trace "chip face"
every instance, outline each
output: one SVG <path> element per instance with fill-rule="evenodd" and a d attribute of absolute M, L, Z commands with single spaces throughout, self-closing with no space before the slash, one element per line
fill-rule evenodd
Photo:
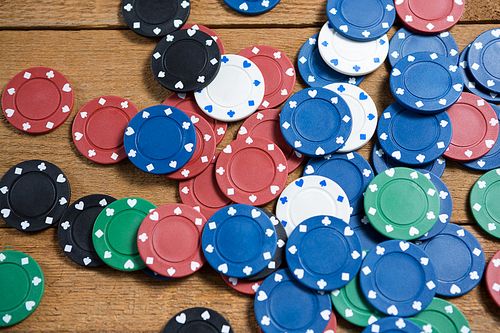
<path fill-rule="evenodd" d="M 470 195 L 470 205 L 473 216 L 478 225 L 487 233 L 497 238 L 500 238 L 500 216 L 498 212 L 498 206 L 496 203 L 496 199 L 500 192 L 500 169 L 495 169 L 486 173 L 479 178 L 473 186 Z"/>
<path fill-rule="evenodd" d="M 490 295 L 496 304 L 500 307 L 500 251 L 493 256 L 488 265 L 485 273 L 487 289 Z"/>
<path fill-rule="evenodd" d="M 460 309 L 453 304 L 441 298 L 435 297 L 432 301 L 423 311 L 409 319 L 423 328 L 424 326 L 429 327 L 429 325 L 434 328 L 439 332 L 447 332 L 454 333 L 471 332 L 470 326 L 466 318 L 460 310 Z"/>

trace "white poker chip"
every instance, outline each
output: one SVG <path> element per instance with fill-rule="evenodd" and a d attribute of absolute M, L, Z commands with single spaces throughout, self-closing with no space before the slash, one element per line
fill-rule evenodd
<path fill-rule="evenodd" d="M 374 71 L 383 64 L 388 54 L 389 44 L 387 34 L 375 40 L 366 42 L 360 42 L 347 39 L 335 31 L 327 21 L 323 26 L 319 34 L 319 40 L 318 47 L 322 58 L 330 67 L 339 72 L 346 75 L 357 76 L 366 75 Z"/>
<path fill-rule="evenodd" d="M 339 153 L 347 153 L 358 149 L 365 145 L 373 136 L 377 127 L 377 109 L 375 104 L 371 97 L 362 89 L 354 85 L 343 83 L 333 83 L 323 87 L 333 91 L 341 96 L 345 101 L 349 107 L 352 117 L 352 129 L 351 133 L 343 147 L 336 151 Z"/>
<path fill-rule="evenodd" d="M 209 116 L 220 121 L 231 122 L 237 121 L 246 118 L 256 111 L 264 97 L 265 89 L 264 78 L 259 68 L 250 60 L 242 56 L 230 54 L 226 54 L 221 56 L 221 66 L 218 74 L 214 80 L 208 86 L 194 94 L 198 106 Z"/>
<path fill-rule="evenodd" d="M 311 217 L 321 215 L 327 215 L 336 217 L 348 223 L 352 209 L 350 206 L 348 198 L 344 191 L 337 183 L 330 179 L 322 176 L 312 175 L 302 177 L 289 184 L 282 192 L 277 202 L 276 209 L 276 216 L 284 226 L 289 237 L 295 227 L 303 221 Z"/>

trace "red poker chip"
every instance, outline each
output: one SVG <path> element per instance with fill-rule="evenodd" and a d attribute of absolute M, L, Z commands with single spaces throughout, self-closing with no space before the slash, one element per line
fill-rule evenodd
<path fill-rule="evenodd" d="M 486 269 L 486 273 L 485 274 L 487 289 L 492 298 L 496 304 L 500 307 L 500 250 L 493 257 L 490 261 Z"/>
<path fill-rule="evenodd" d="M 447 30 L 456 24 L 463 14 L 465 7 L 465 0 L 399 0 L 395 2 L 396 11 L 402 23 L 411 29 L 424 34 L 435 34 Z"/>
<path fill-rule="evenodd" d="M 204 118 L 197 114 L 189 111 L 184 111 L 186 115 L 190 118 L 196 130 L 197 142 L 194 153 L 189 161 L 180 169 L 172 173 L 165 175 L 168 178 L 178 180 L 193 178 L 203 172 L 211 163 L 215 154 L 216 144 L 215 139 L 215 135 L 209 123 Z"/>
<path fill-rule="evenodd" d="M 443 155 L 448 158 L 459 161 L 467 161 L 479 158 L 487 153 L 493 146 L 498 138 L 499 130 L 498 119 L 496 114 L 492 107 L 483 99 L 471 93 L 464 92 L 456 103 L 446 110 L 451 120 L 453 131 L 451 142 L 448 148 Z"/>
<path fill-rule="evenodd" d="M 237 139 L 226 146 L 221 153 L 216 163 L 216 179 L 219 186 L 223 193 L 230 199 L 236 203 L 258 206 L 265 204 L 277 198 L 285 187 L 288 175 L 286 159 L 278 145 L 271 141 L 260 137 L 253 137 L 249 136 L 244 139 Z"/>
<path fill-rule="evenodd" d="M 3 111 L 8 121 L 16 128 L 24 132 L 35 134 L 47 133 L 55 129 L 64 123 L 69 116 L 72 110 L 74 101 L 74 95 L 72 87 L 66 78 L 60 73 L 53 69 L 45 67 L 32 67 L 17 74 L 7 83 L 2 96 L 2 105 Z"/>
<path fill-rule="evenodd" d="M 144 219 L 138 231 L 137 245 L 141 258 L 151 270 L 163 276 L 177 278 L 186 276 L 192 274 L 201 268 L 206 261 L 201 245 L 201 237 L 203 229 L 207 221 L 204 216 L 193 208 L 186 205 L 174 203 L 161 206 L 150 212 Z"/>
<path fill-rule="evenodd" d="M 289 173 L 295 170 L 301 163 L 304 159 L 304 155 L 292 149 L 284 139 L 281 131 L 279 118 L 280 114 L 280 110 L 276 109 L 269 109 L 256 112 L 246 119 L 238 131 L 237 138 L 246 138 L 249 136 L 263 137 L 275 143 L 279 146 L 286 158 L 288 163 L 288 171 Z"/>
<path fill-rule="evenodd" d="M 241 293 L 251 295 L 255 295 L 263 280 L 255 281 L 250 281 L 243 279 L 230 277 L 225 275 L 221 274 L 221 276 L 225 283 L 231 287 L 233 289 Z"/>
<path fill-rule="evenodd" d="M 208 219 L 216 212 L 220 209 L 233 203 L 233 202 L 224 195 L 218 185 L 215 176 L 215 171 L 216 161 L 220 153 L 216 151 L 216 154 L 209 166 L 200 174 L 192 179 L 180 181 L 179 184 L 179 190 L 180 198 L 183 203 L 192 207 L 199 211 Z"/>
<path fill-rule="evenodd" d="M 188 111 L 193 112 L 203 117 L 211 126 L 215 134 L 216 138 L 216 144 L 219 144 L 223 139 L 227 130 L 228 124 L 224 122 L 214 119 L 202 111 L 197 104 L 193 93 L 172 93 L 163 103 L 163 105 L 167 105 L 175 107 L 185 112 Z"/>
<path fill-rule="evenodd" d="M 238 55 L 245 57 L 255 63 L 262 73 L 264 78 L 265 88 L 265 93 L 261 104 L 258 108 L 258 110 L 273 108 L 283 103 L 291 94 L 295 86 L 296 78 L 296 73 L 292 62 L 283 52 L 273 47 L 264 45 L 257 45 L 246 48 L 238 53 Z"/>
<path fill-rule="evenodd" d="M 113 164 L 127 158 L 123 142 L 124 134 L 128 124 L 133 117 L 139 112 L 134 104 L 123 98 L 115 96 L 103 96 L 94 99 L 86 103 L 78 112 L 73 121 L 72 130 L 73 140 L 77 149 L 86 157 L 91 161 L 102 164 Z"/>
<path fill-rule="evenodd" d="M 206 26 L 198 24 L 186 24 L 180 29 L 189 29 L 198 30 L 204 32 L 210 36 L 212 37 L 217 44 L 219 48 L 221 55 L 225 54 L 225 49 L 223 44 L 221 40 L 217 34 Z"/>

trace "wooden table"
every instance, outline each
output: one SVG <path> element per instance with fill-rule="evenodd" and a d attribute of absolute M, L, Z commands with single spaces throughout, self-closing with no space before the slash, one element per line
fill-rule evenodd
<path fill-rule="evenodd" d="M 10 126 L 2 112 L 0 119 L 0 175 L 19 162 L 30 159 L 43 159 L 56 164 L 65 172 L 71 185 L 73 201 L 85 195 L 103 193 L 119 198 L 134 196 L 146 199 L 157 205 L 179 202 L 177 182 L 140 171 L 128 161 L 106 166 L 92 163 L 78 152 L 72 141 L 71 124 L 78 110 L 89 100 L 104 95 L 116 95 L 128 99 L 140 109 L 161 103 L 171 93 L 156 82 L 150 69 L 150 56 L 158 40 L 139 36 L 127 28 L 121 16 L 121 0 L 0 0 L 0 87 L 2 91 L 10 79 L 21 70 L 34 66 L 47 66 L 58 70 L 68 78 L 74 89 L 75 105 L 68 121 L 55 131 L 44 135 L 28 135 Z M 217 273 L 207 265 L 190 277 L 167 282 L 155 280 L 140 272 L 120 272 L 108 267 L 90 269 L 79 266 L 68 259 L 59 247 L 56 226 L 35 234 L 22 233 L 0 221 L 0 250 L 12 249 L 28 253 L 39 263 L 45 275 L 46 289 L 41 305 L 27 320 L 2 331 L 108 331 L 113 332 L 136 331 L 160 331 L 172 316 L 183 309 L 196 306 L 208 307 L 223 313 L 237 333 L 258 332 L 253 310 L 253 297 L 237 293 L 228 287 Z M 248 46 L 266 44 L 280 49 L 296 63 L 298 51 L 307 38 L 317 32 L 326 20 L 326 1 L 284 0 L 269 13 L 255 17 L 240 15 L 232 11 L 220 0 L 193 0 L 189 23 L 203 24 L 211 28 L 220 36 L 228 53 L 235 53 Z M 453 197 L 454 209 L 451 221 L 463 225 L 480 240 L 488 261 L 500 248 L 500 240 L 487 235 L 475 224 L 468 206 L 468 196 L 473 184 L 482 173 L 466 169 L 449 160 L 442 179 L 447 184 Z M 500 2 L 489 0 L 466 0 L 466 10 L 459 23 L 451 31 L 461 50 L 482 32 L 500 25 Z M 500 332 L 500 309 L 490 299 L 483 280 L 471 293 L 450 300 L 465 314 L 474 332 Z M 387 61 L 382 67 L 366 77 L 360 86 L 372 96 L 380 114 L 393 101 L 388 82 L 390 67 Z M 218 151 L 235 138 L 240 122 L 231 125 Z M 339 325 L 338 332 L 359 332 L 363 330 L 338 317 Z M 373 141 L 358 151 L 370 161 Z M 303 166 L 289 176 L 289 182 L 299 177 L 303 170 Z M 397 19 L 396 25 L 389 31 L 390 38 L 402 24 Z M 305 88 L 304 82 L 298 77 L 295 91 Z M 275 202 L 264 206 L 274 211 Z"/>

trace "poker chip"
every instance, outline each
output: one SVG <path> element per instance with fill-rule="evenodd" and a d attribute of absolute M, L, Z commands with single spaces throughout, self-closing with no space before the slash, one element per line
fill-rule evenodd
<path fill-rule="evenodd" d="M 4 221 L 12 227 L 22 231 L 27 231 L 31 232 L 43 230 L 58 222 L 61 217 L 68 206 L 70 198 L 70 186 L 66 176 L 57 166 L 49 162 L 40 160 L 29 160 L 20 163 L 10 168 L 3 176 L 0 180 L 0 214 Z"/>
<path fill-rule="evenodd" d="M 134 116 L 138 113 L 138 109 L 130 102 L 120 97 L 112 96 L 102 96 L 94 99 L 88 102 L 80 109 L 73 122 L 72 129 L 73 140 L 77 149 L 86 157 L 90 160 L 97 163 L 106 164 L 116 163 L 128 157 L 123 146 L 123 138 L 127 125 Z"/>
<path fill-rule="evenodd" d="M 479 84 L 491 91 L 496 93 L 500 93 L 500 67 L 497 60 L 498 58 L 498 48 L 500 45 L 500 29 L 492 29 L 482 33 L 472 43 L 467 55 L 467 61 L 469 65 L 469 69 L 472 75 Z"/>
<path fill-rule="evenodd" d="M 202 111 L 199 107 L 196 101 L 192 92 L 186 93 L 174 93 L 168 97 L 163 103 L 163 105 L 167 105 L 175 107 L 185 112 L 191 112 L 203 117 L 210 125 L 214 132 L 216 139 L 216 144 L 219 144 L 223 139 L 226 133 L 228 125 L 226 122 L 219 121 L 211 117 Z"/>
<path fill-rule="evenodd" d="M 179 183 L 179 190 L 180 198 L 183 203 L 192 207 L 199 211 L 208 219 L 216 212 L 226 206 L 233 204 L 233 202 L 224 195 L 217 184 L 215 171 L 216 169 L 216 161 L 220 153 L 219 151 L 214 158 L 207 169 L 206 169 L 199 175 L 192 179 L 181 181 Z"/>
<path fill-rule="evenodd" d="M 193 208 L 186 205 L 173 203 L 164 205 L 155 209 L 145 217 L 140 226 L 137 235 L 137 248 L 142 259 L 150 269 L 159 274 L 168 277 L 183 277 L 192 274 L 200 269 L 204 265 L 205 261 L 201 247 L 201 237 L 206 221 L 204 216 Z"/>
<path fill-rule="evenodd" d="M 498 208 L 497 199 L 500 192 L 500 169 L 495 169 L 490 171 L 489 171 L 480 177 L 473 186 L 470 195 L 470 205 L 473 216 L 478 225 L 487 233 L 495 237 L 500 238 L 500 215 L 498 212 Z"/>
<path fill-rule="evenodd" d="M 276 107 L 284 102 L 292 93 L 295 86 L 296 78 L 295 69 L 292 62 L 285 53 L 273 47 L 265 45 L 258 45 L 248 47 L 239 52 L 238 55 L 242 56 L 252 61 L 260 70 L 263 76 L 265 85 L 265 91 L 263 100 L 258 109 L 266 109 Z"/>
<path fill-rule="evenodd" d="M 396 15 L 394 8 L 394 2 L 391 0 L 368 0 L 356 1 L 328 0 L 326 9 L 329 22 L 336 32 L 348 39 L 362 42 L 374 40 L 381 37 L 387 33 L 394 23 Z"/>
<path fill-rule="evenodd" d="M 274 273 L 265 279 L 262 283 L 255 298 L 254 305 L 255 316 L 260 327 L 266 333 L 280 333 L 284 332 L 295 333 L 310 331 L 311 332 L 323 332 L 332 315 L 332 305 L 327 293 L 313 291 L 299 283 L 288 269 L 283 269 Z"/>
<path fill-rule="evenodd" d="M 466 318 L 458 308 L 453 304 L 443 299 L 435 297 L 430 304 L 420 313 L 408 319 L 416 323 L 421 327 L 434 332 L 460 333 L 467 332 L 471 332 L 470 326 Z"/>
<path fill-rule="evenodd" d="M 451 142 L 447 150 L 443 155 L 448 158 L 459 161 L 468 161 L 477 159 L 483 156 L 491 150 L 498 138 L 499 129 L 498 122 L 498 118 L 492 107 L 483 99 L 473 94 L 464 92 L 456 103 L 446 110 L 451 120 L 453 128 L 453 134 Z"/>
<path fill-rule="evenodd" d="M 500 102 L 500 94 L 493 92 L 477 83 L 475 79 L 472 75 L 469 68 L 467 60 L 467 56 L 470 48 L 472 44 L 469 44 L 463 49 L 459 59 L 459 66 L 464 82 L 464 86 L 472 93 L 484 99 L 489 102 L 497 103 Z"/>
<path fill-rule="evenodd" d="M 318 46 L 320 54 L 326 64 L 327 64 L 333 69 L 345 75 L 351 75 L 355 76 L 366 75 L 374 71 L 383 64 L 388 54 L 389 42 L 386 34 L 375 40 L 365 42 L 361 42 L 348 39 L 341 35 L 332 28 L 328 21 L 323 26 L 319 34 Z"/>
<path fill-rule="evenodd" d="M 362 259 L 362 252 L 360 240 L 355 233 L 346 222 L 332 216 L 320 215 L 303 220 L 292 232 L 287 243 L 286 261 L 290 270 L 298 281 L 311 289 L 321 291 L 330 291 L 346 285 L 359 271 Z"/>
<path fill-rule="evenodd" d="M 333 290 L 330 294 L 333 304 L 338 313 L 347 321 L 358 326 L 365 327 L 386 316 L 374 308 L 373 308 L 362 293 L 359 283 L 359 278 L 357 274 L 348 284 L 339 289 Z"/>
<path fill-rule="evenodd" d="M 355 232 L 359 239 L 361 243 L 362 249 L 364 251 L 368 251 L 378 244 L 384 241 L 388 240 L 388 238 L 384 236 L 374 229 L 371 225 L 369 219 L 364 214 L 350 215 L 349 225 Z"/>
<path fill-rule="evenodd" d="M 415 31 L 425 34 L 435 34 L 447 30 L 456 24 L 463 14 L 465 6 L 465 1 L 449 0 L 441 0 L 437 1 L 429 0 L 424 1 L 420 0 L 401 0 L 395 2 L 396 11 L 403 24 Z"/>
<path fill-rule="evenodd" d="M 194 91 L 202 89 L 211 83 L 218 74 L 220 67 L 221 53 L 217 44 L 210 35 L 200 30 L 192 29 L 183 29 L 168 34 L 166 37 L 162 38 L 155 48 L 151 58 L 151 68 L 156 80 L 167 89 L 178 92 L 185 92 Z"/>
<path fill-rule="evenodd" d="M 422 333 L 421 328 L 410 320 L 405 318 L 399 317 L 385 317 L 373 323 L 368 327 L 366 327 L 361 333 L 394 333 L 398 332 L 407 333 Z"/>
<path fill-rule="evenodd" d="M 436 113 L 441 112 L 451 106 L 459 99 L 463 89 L 463 81 L 462 76 L 455 63 L 445 56 L 436 53 L 428 52 L 417 52 L 401 58 L 393 68 L 390 77 L 390 88 L 392 94 L 398 103 L 409 109 L 419 113 Z"/>
<path fill-rule="evenodd" d="M 257 65 L 247 58 L 238 55 L 230 54 L 224 54 L 221 59 L 221 66 L 218 74 L 214 81 L 205 88 L 199 91 L 195 92 L 195 99 L 200 108 L 208 115 L 213 118 L 221 121 L 230 122 L 238 121 L 247 117 L 257 110 L 263 101 L 265 90 L 265 83 L 263 75 Z"/>
<path fill-rule="evenodd" d="M 209 166 L 215 155 L 216 146 L 215 135 L 209 123 L 202 117 L 194 113 L 187 111 L 183 111 L 190 119 L 196 131 L 196 145 L 192 156 L 188 162 L 180 169 L 171 173 L 166 175 L 167 178 L 177 180 L 193 178 L 203 172 Z"/>
<path fill-rule="evenodd" d="M 267 203 L 277 198 L 285 187 L 288 175 L 286 158 L 276 144 L 266 139 L 259 137 L 249 137 L 245 139 L 241 138 L 233 141 L 225 147 L 219 156 L 216 163 L 216 180 L 222 192 L 230 199 L 236 203 L 259 206 Z"/>
<path fill-rule="evenodd" d="M 255 295 L 257 292 L 263 280 L 255 281 L 250 281 L 246 279 L 231 277 L 227 276 L 223 274 L 220 274 L 225 283 L 233 289 L 241 293 L 251 295 Z"/>
<path fill-rule="evenodd" d="M 395 101 L 385 109 L 380 118 L 377 129 L 379 144 L 384 151 L 393 158 L 408 165 L 420 165 L 431 162 L 443 155 L 448 147 L 452 139 L 453 131 L 451 120 L 446 112 L 442 112 L 434 114 L 421 114 L 414 112 Z"/>
<path fill-rule="evenodd" d="M 5 327 L 19 323 L 33 313 L 41 301 L 44 291 L 45 282 L 43 273 L 39 265 L 33 258 L 26 254 L 16 251 L 8 250 L 0 252 L 0 327 Z"/>
<path fill-rule="evenodd" d="M 337 320 L 334 312 L 332 311 L 329 322 L 328 321 L 327 325 L 323 331 L 323 333 L 334 333 L 337 329 Z M 264 331 L 259 326 L 259 329 L 260 333 L 264 333 Z"/>
<path fill-rule="evenodd" d="M 265 13 L 269 11 L 275 7 L 280 1 L 280 0 L 259 1 L 255 0 L 224 0 L 224 3 L 230 8 L 236 12 L 248 15 L 257 15 Z"/>
<path fill-rule="evenodd" d="M 374 171 L 378 174 L 395 167 L 411 167 L 425 175 L 430 172 L 439 177 L 443 175 L 446 165 L 446 161 L 443 157 L 439 157 L 439 158 L 431 162 L 422 164 L 417 166 L 406 165 L 394 159 L 384 152 L 380 145 L 378 139 L 373 146 L 372 155 L 372 159 Z"/>
<path fill-rule="evenodd" d="M 61 218 L 58 228 L 58 238 L 61 248 L 66 255 L 77 264 L 88 267 L 96 267 L 103 266 L 104 262 L 100 258 L 96 252 L 92 240 L 92 232 L 95 221 L 98 216 L 105 207 L 117 199 L 110 196 L 99 194 L 93 194 L 80 198 L 75 201 L 66 209 Z"/>
<path fill-rule="evenodd" d="M 142 260 L 138 249 L 137 242 L 138 232 L 142 222 L 150 212 L 157 207 L 145 199 L 129 197 L 117 200 L 109 204 L 98 216 L 93 227 L 92 234 L 92 240 L 96 251 L 103 262 L 115 269 L 125 271 L 134 271 L 143 269 L 147 266 Z"/>
<path fill-rule="evenodd" d="M 2 95 L 2 108 L 6 118 L 14 127 L 24 132 L 35 134 L 40 134 L 49 132 L 57 128 L 64 123 L 69 116 L 72 110 L 74 101 L 74 95 L 72 87 L 67 79 L 59 72 L 53 69 L 45 67 L 33 67 L 22 71 L 14 76 L 7 84 Z"/>
<path fill-rule="evenodd" d="M 190 13 L 190 0 L 126 0 L 122 0 L 122 14 L 127 26 L 139 35 L 150 37 L 157 37 L 164 36 L 182 27 Z"/>
<path fill-rule="evenodd" d="M 345 153 L 350 152 L 358 149 L 365 145 L 372 137 L 377 127 L 377 108 L 371 97 L 362 89 L 353 85 L 342 83 L 335 83 L 325 86 L 324 88 L 331 90 L 340 95 L 346 102 L 351 112 L 352 118 L 352 131 L 345 144 L 336 152 Z"/>
<path fill-rule="evenodd" d="M 434 265 L 425 252 L 414 244 L 400 240 L 389 240 L 378 245 L 369 252 L 364 258 L 359 277 L 361 289 L 368 302 L 377 310 L 387 315 L 407 317 L 417 314 L 430 304 L 436 292 L 438 282 Z"/>
<path fill-rule="evenodd" d="M 305 220 L 311 217 L 321 215 L 334 216 L 348 223 L 350 215 L 352 210 L 349 204 L 348 198 L 344 191 L 337 183 L 330 179 L 322 176 L 310 175 L 298 179 L 289 184 L 280 195 L 276 205 L 276 216 L 284 226 L 289 237 L 295 227 Z"/>
<path fill-rule="evenodd" d="M 162 332 L 165 333 L 199 332 L 213 332 L 234 333 L 234 332 L 226 318 L 216 311 L 208 308 L 200 307 L 196 307 L 192 308 L 186 309 L 178 313 L 168 321 Z"/>
<path fill-rule="evenodd" d="M 401 59 L 413 53 L 420 52 L 432 52 L 447 57 L 455 64 L 457 64 L 459 60 L 459 55 L 458 46 L 453 36 L 448 31 L 444 31 L 438 34 L 428 35 L 423 35 L 404 27 L 400 28 L 390 40 L 389 49 L 389 61 L 392 67 Z"/>
<path fill-rule="evenodd" d="M 304 170 L 303 176 L 316 175 L 326 177 L 337 183 L 345 192 L 349 201 L 352 210 L 352 214 L 358 214 L 364 210 L 363 202 L 364 198 L 364 192 L 374 177 L 374 173 L 370 165 L 361 155 L 356 152 L 351 152 L 346 154 L 336 154 L 328 155 L 322 158 L 311 158 L 306 166 Z"/>
<path fill-rule="evenodd" d="M 495 303 L 500 307 L 500 251 L 493 256 L 488 265 L 485 272 L 485 278 L 488 292 Z"/>
<path fill-rule="evenodd" d="M 438 195 L 440 199 L 440 211 L 437 222 L 434 225 L 432 229 L 423 236 L 417 239 L 417 241 L 421 241 L 430 239 L 441 233 L 445 229 L 451 218 L 453 210 L 453 203 L 450 191 L 444 182 L 437 176 L 430 172 L 423 175 L 429 178 L 436 188 Z"/>
<path fill-rule="evenodd" d="M 277 240 L 276 231 L 269 217 L 259 209 L 252 206 L 240 204 L 235 204 L 221 209 L 210 218 L 204 228 L 202 238 L 202 246 L 207 262 L 217 271 L 225 275 L 238 278 L 243 278 L 254 275 L 266 268 L 276 253 L 277 247 Z"/>
<path fill-rule="evenodd" d="M 343 147 L 352 130 L 352 115 L 348 105 L 338 94 L 330 90 L 322 88 L 308 88 L 299 91 L 291 96 L 282 108 L 280 119 L 281 131 L 286 142 L 296 150 L 305 155 L 312 156 L 322 156 L 330 154 Z"/>
<path fill-rule="evenodd" d="M 438 191 L 432 182 L 425 176 L 416 170 L 404 167 L 395 167 L 387 170 L 377 175 L 369 185 L 364 198 L 364 204 L 366 215 L 374 228 L 384 236 L 395 239 L 410 240 L 423 236 L 430 231 L 438 219 L 440 211 L 440 199 Z"/>
<path fill-rule="evenodd" d="M 284 139 L 280 129 L 280 115 L 281 111 L 277 109 L 269 109 L 267 110 L 261 110 L 253 114 L 244 121 L 239 130 L 237 136 L 238 139 L 245 139 L 250 136 L 253 137 L 261 137 L 269 140 L 275 143 L 281 150 L 287 159 L 288 167 L 288 173 L 290 173 L 298 167 L 302 162 L 305 156 L 294 150 Z"/>
<path fill-rule="evenodd" d="M 481 280 L 486 265 L 484 253 L 480 243 L 472 233 L 458 225 L 450 223 L 436 236 L 423 242 L 416 244 L 425 251 L 435 266 L 438 280 L 436 294 L 450 297 L 464 295 L 473 289 Z"/>
<path fill-rule="evenodd" d="M 189 117 L 182 111 L 174 107 L 158 105 L 146 108 L 133 117 L 129 123 L 125 132 L 124 139 L 124 146 L 129 158 L 134 165 L 143 171 L 155 174 L 161 174 L 170 173 L 180 169 L 188 162 L 195 152 L 196 146 L 196 130 Z"/>
<path fill-rule="evenodd" d="M 306 84 L 311 87 L 323 87 L 332 83 L 347 83 L 355 85 L 359 85 L 365 77 L 363 76 L 347 76 L 333 69 L 324 62 L 319 52 L 318 46 L 317 44 L 319 33 L 317 33 L 309 38 L 302 46 L 299 52 L 297 65 L 299 73 Z"/>
<path fill-rule="evenodd" d="M 222 41 L 219 37 L 214 31 L 207 27 L 203 25 L 199 24 L 184 24 L 181 29 L 189 29 L 198 30 L 204 32 L 210 36 L 212 37 L 212 38 L 217 44 L 219 48 L 221 55 L 225 53 L 225 49 Z"/>

